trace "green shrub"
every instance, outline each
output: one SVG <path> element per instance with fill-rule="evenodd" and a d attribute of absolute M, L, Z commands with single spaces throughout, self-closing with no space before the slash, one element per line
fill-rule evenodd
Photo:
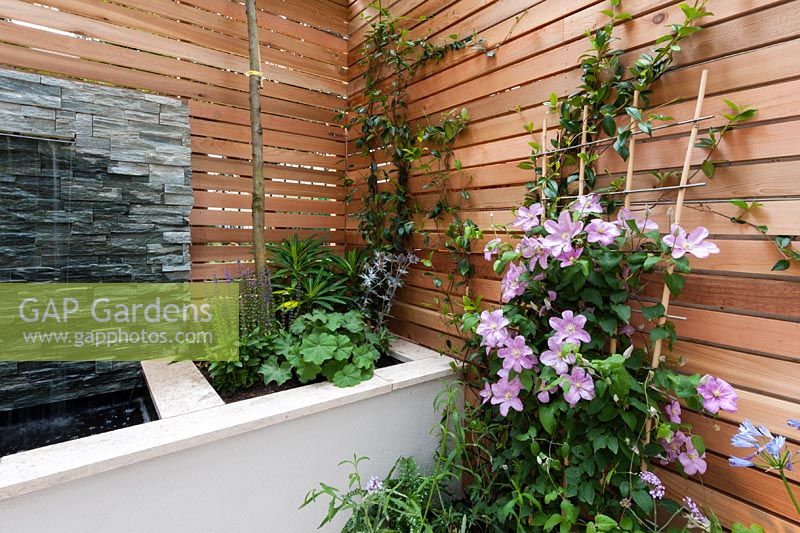
<path fill-rule="evenodd" d="M 301 384 L 313 381 L 321 375 L 339 387 L 352 386 L 372 377 L 375 363 L 388 348 L 388 335 L 373 332 L 356 310 L 345 313 L 317 311 L 297 317 L 288 330 L 277 336 L 274 348 L 275 355 L 269 357 L 261 368 L 261 372 L 266 382 L 274 381 L 280 384 L 291 378 L 293 370 Z"/>

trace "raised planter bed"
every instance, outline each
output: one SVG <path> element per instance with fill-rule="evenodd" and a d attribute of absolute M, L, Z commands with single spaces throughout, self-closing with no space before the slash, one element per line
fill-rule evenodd
<path fill-rule="evenodd" d="M 432 457 L 437 438 L 430 431 L 439 420 L 432 403 L 443 386 L 442 380 L 454 379 L 450 359 L 402 340 L 394 344 L 394 353 L 404 363 L 376 370 L 374 378 L 350 388 L 339 388 L 324 382 L 230 404 L 212 405 L 214 399 L 193 402 L 178 402 L 172 392 L 167 399 L 156 390 L 152 394 L 163 420 L 7 456 L 0 460 L 0 521 L 19 533 L 49 531 L 54 523 L 63 532 L 108 531 L 122 532 L 161 531 L 314 531 L 325 511 L 324 504 L 298 511 L 306 491 L 323 481 L 345 486 L 347 472 L 336 464 L 354 454 L 370 456 L 364 474 L 383 476 L 399 455 L 415 455 L 425 467 Z M 200 386 L 195 377 L 177 382 L 186 385 L 187 398 L 198 392 L 188 388 L 189 380 Z M 341 527 L 341 521 L 328 529 L 334 531 Z M 147 377 L 151 387 L 159 380 Z"/>

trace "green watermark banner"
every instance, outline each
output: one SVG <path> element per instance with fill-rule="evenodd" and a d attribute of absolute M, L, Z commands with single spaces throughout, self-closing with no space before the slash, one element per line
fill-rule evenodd
<path fill-rule="evenodd" d="M 0 361 L 87 361 L 102 360 L 135 361 L 166 358 L 176 360 L 229 361 L 238 358 L 239 308 L 238 283 L 193 282 L 188 283 L 0 283 Z"/>

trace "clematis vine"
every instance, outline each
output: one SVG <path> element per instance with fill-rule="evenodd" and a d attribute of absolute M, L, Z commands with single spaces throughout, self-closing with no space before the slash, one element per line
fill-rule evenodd
<path fill-rule="evenodd" d="M 493 256 L 498 255 L 499 247 L 502 242 L 502 240 L 498 238 L 494 238 L 487 243 L 484 248 L 484 259 L 487 261 L 491 261 Z"/>
<path fill-rule="evenodd" d="M 494 311 L 483 311 L 480 316 L 480 322 L 476 330 L 477 334 L 482 337 L 481 345 L 491 348 L 502 346 L 508 337 L 508 332 L 507 327 L 510 323 L 508 319 L 504 317 L 502 308 Z"/>
<path fill-rule="evenodd" d="M 544 246 L 550 249 L 550 253 L 555 256 L 561 255 L 564 252 L 570 252 L 572 249 L 572 240 L 583 230 L 584 224 L 579 221 L 573 221 L 570 211 L 562 211 L 558 218 L 558 221 L 548 220 L 544 222 L 544 227 L 548 234 L 542 242 Z"/>
<path fill-rule="evenodd" d="M 677 424 L 681 424 L 681 406 L 676 400 L 672 400 L 665 406 L 664 410 L 668 417 L 671 422 Z"/>
<path fill-rule="evenodd" d="M 508 302 L 518 296 L 523 294 L 528 284 L 520 278 L 526 273 L 526 269 L 513 263 L 508 266 L 501 283 L 501 289 L 502 293 L 501 297 L 503 302 Z"/>
<path fill-rule="evenodd" d="M 570 209 L 582 218 L 592 214 L 599 214 L 603 213 L 603 209 L 600 203 L 599 195 L 594 194 L 580 196 L 570 205 Z"/>
<path fill-rule="evenodd" d="M 737 411 L 737 407 L 738 395 L 730 384 L 719 378 L 706 374 L 701 378 L 700 383 L 697 389 L 698 394 L 703 398 L 703 407 L 708 413 L 716 414 L 721 410 L 733 413 Z"/>
<path fill-rule="evenodd" d="M 566 267 L 574 264 L 577 259 L 581 256 L 583 252 L 583 247 L 574 249 L 568 252 L 562 252 L 557 258 L 559 259 L 561 267 Z"/>
<path fill-rule="evenodd" d="M 707 464 L 705 460 L 705 453 L 701 454 L 698 451 L 691 442 L 691 440 L 687 440 L 685 443 L 685 450 L 679 454 L 678 459 L 683 467 L 685 473 L 689 476 L 697 474 L 705 474 L 707 468 Z"/>
<path fill-rule="evenodd" d="M 517 336 L 507 342 L 506 346 L 498 350 L 498 357 L 503 359 L 503 368 L 520 373 L 524 369 L 531 369 L 538 362 L 531 348 L 526 345 L 525 338 L 521 336 Z"/>
<path fill-rule="evenodd" d="M 604 246 L 608 246 L 614 243 L 615 239 L 621 235 L 621 231 L 619 227 L 612 223 L 596 218 L 591 221 L 586 227 L 587 237 L 587 241 L 590 243 L 597 243 Z"/>
<path fill-rule="evenodd" d="M 519 245 L 519 250 L 523 258 L 530 259 L 529 270 L 534 270 L 537 264 L 543 269 L 547 268 L 548 260 L 551 255 L 550 249 L 544 246 L 542 237 L 523 237 L 523 238 Z"/>
<path fill-rule="evenodd" d="M 518 396 L 522 388 L 522 385 L 519 376 L 513 380 L 509 382 L 507 378 L 502 378 L 496 383 L 491 386 L 492 396 L 490 402 L 494 405 L 499 405 L 500 414 L 504 417 L 508 415 L 509 409 L 513 409 L 519 412 L 523 410 L 523 405 Z"/>
<path fill-rule="evenodd" d="M 571 349 L 564 349 L 564 344 L 555 336 L 551 336 L 548 340 L 548 350 L 543 351 L 540 356 L 541 363 L 554 369 L 558 375 L 566 374 L 569 370 L 569 365 L 574 364 L 576 360 L 576 356 Z"/>
<path fill-rule="evenodd" d="M 516 213 L 516 218 L 513 224 L 515 227 L 519 227 L 523 232 L 528 232 L 540 224 L 540 216 L 544 213 L 544 209 L 541 204 L 535 203 L 528 207 L 523 206 L 519 208 Z"/>
<path fill-rule="evenodd" d="M 678 225 L 673 224 L 670 229 L 670 233 L 663 238 L 663 242 L 672 249 L 671 254 L 673 258 L 678 259 L 689 253 L 698 258 L 703 259 L 720 252 L 718 246 L 712 242 L 704 240 L 709 236 L 708 230 L 704 227 L 698 227 L 693 230 L 687 235 L 686 231 Z"/>
<path fill-rule="evenodd" d="M 684 447 L 690 440 L 688 436 L 682 431 L 677 431 L 672 434 L 670 438 L 662 440 L 661 443 L 666 455 L 661 458 L 661 464 L 670 464 L 676 461 L 682 452 Z"/>
<path fill-rule="evenodd" d="M 574 367 L 567 378 L 568 387 L 565 383 L 566 393 L 565 391 L 564 398 L 571 407 L 575 407 L 581 399 L 588 401 L 592 400 L 595 396 L 595 388 L 593 380 L 586 370 L 580 367 Z"/>
<path fill-rule="evenodd" d="M 549 318 L 549 324 L 553 329 L 558 342 L 574 344 L 579 346 L 581 342 L 588 343 L 592 341 L 589 333 L 582 327 L 586 324 L 587 318 L 581 315 L 575 315 L 572 310 L 567 310 L 562 313 L 561 318 L 553 317 Z"/>
<path fill-rule="evenodd" d="M 482 404 L 489 402 L 492 397 L 491 384 L 487 381 L 484 382 L 484 387 L 479 393 L 479 395 L 482 399 Z"/>

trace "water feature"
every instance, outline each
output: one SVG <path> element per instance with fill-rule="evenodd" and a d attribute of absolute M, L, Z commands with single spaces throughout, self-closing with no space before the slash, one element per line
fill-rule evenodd
<path fill-rule="evenodd" d="M 135 389 L 29 407 L 7 411 L 0 411 L 0 456 L 6 455 L 147 422 L 158 419 L 148 392 L 143 386 Z"/>
<path fill-rule="evenodd" d="M 96 217 L 95 200 L 85 194 L 87 186 L 94 187 L 101 196 L 109 163 L 101 158 L 82 158 L 76 169 L 74 143 L 69 139 L 0 133 L 0 282 L 38 281 L 43 282 L 97 281 L 93 274 L 104 260 L 101 248 L 106 237 L 103 233 L 103 224 Z M 88 362 L 0 362 L 0 456 L 146 422 L 157 418 L 147 391 L 143 386 L 140 364 L 133 362 L 93 361 Z M 73 190 L 85 192 L 77 200 L 73 200 Z"/>

